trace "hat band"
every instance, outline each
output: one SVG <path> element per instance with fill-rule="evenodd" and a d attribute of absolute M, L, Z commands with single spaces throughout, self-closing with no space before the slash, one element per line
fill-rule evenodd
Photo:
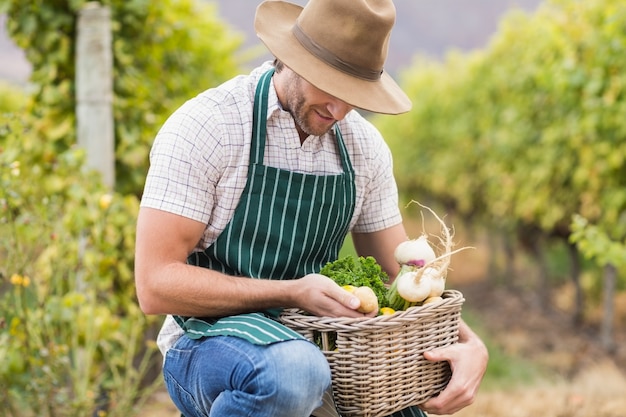
<path fill-rule="evenodd" d="M 343 72 L 356 77 L 371 81 L 375 81 L 380 79 L 383 70 L 378 71 L 363 67 L 351 64 L 342 60 L 330 51 L 314 41 L 307 35 L 304 32 L 297 22 L 292 29 L 292 33 L 305 49 L 324 62 Z"/>

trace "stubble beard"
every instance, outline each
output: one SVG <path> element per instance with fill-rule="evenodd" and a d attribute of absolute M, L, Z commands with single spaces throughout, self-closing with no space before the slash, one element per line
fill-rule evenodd
<path fill-rule="evenodd" d="M 288 109 L 286 109 L 292 116 L 296 124 L 302 131 L 308 135 L 321 136 L 328 132 L 332 127 L 332 125 L 328 126 L 323 125 L 315 126 L 310 122 L 310 118 L 318 117 L 314 112 L 316 110 L 307 104 L 304 96 L 301 92 L 300 85 L 302 79 L 296 76 L 291 80 L 290 86 L 287 91 L 287 96 Z"/>

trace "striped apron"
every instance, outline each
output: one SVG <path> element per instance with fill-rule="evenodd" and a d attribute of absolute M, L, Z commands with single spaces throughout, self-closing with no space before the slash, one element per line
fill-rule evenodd
<path fill-rule="evenodd" d="M 338 126 L 333 129 L 343 168 L 342 174 L 319 176 L 288 171 L 263 165 L 266 136 L 267 106 L 270 83 L 274 68 L 261 77 L 256 89 L 254 105 L 253 126 L 247 182 L 232 219 L 213 244 L 204 251 L 195 253 L 189 256 L 187 263 L 237 276 L 278 280 L 298 278 L 311 273 L 316 273 L 328 262 L 336 260 L 349 228 L 355 205 L 354 172 Z M 242 337 L 256 344 L 268 344 L 280 341 L 303 338 L 299 334 L 281 325 L 273 319 L 279 311 L 266 311 L 219 318 L 175 317 L 178 324 L 184 329 L 187 336 L 193 338 L 208 336 L 225 335 Z"/>

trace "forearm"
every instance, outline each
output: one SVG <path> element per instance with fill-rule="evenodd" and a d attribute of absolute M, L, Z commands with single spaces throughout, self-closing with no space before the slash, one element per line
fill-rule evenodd
<path fill-rule="evenodd" d="M 235 277 L 205 268 L 186 264 L 187 256 L 193 251 L 205 228 L 205 224 L 162 211 L 143 207 L 139 212 L 135 253 L 135 278 L 137 294 L 141 309 L 147 314 L 168 314 L 203 317 L 222 316 L 262 310 L 275 307 L 286 307 L 293 305 L 294 283 Z"/>
<path fill-rule="evenodd" d="M 141 308 L 147 314 L 172 314 L 186 316 L 209 317 L 223 316 L 280 307 L 288 307 L 293 306 L 294 282 L 247 278 L 230 276 L 208 269 L 181 263 L 172 263 L 146 272 L 137 271 L 137 292 Z"/>
<path fill-rule="evenodd" d="M 358 254 L 365 257 L 369 256 L 373 256 L 390 278 L 389 285 L 394 280 L 400 268 L 394 256 L 394 251 L 398 244 L 407 240 L 407 235 L 403 225 L 399 224 L 386 229 L 371 233 L 352 233 L 353 243 Z"/>

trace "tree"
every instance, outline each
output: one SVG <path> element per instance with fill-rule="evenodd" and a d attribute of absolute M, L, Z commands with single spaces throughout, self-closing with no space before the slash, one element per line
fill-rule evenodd
<path fill-rule="evenodd" d="M 228 78 L 237 72 L 239 63 L 237 53 L 243 39 L 218 19 L 216 4 L 191 0 L 168 0 L 160 2 L 145 0 L 108 0 L 101 3 L 110 7 L 113 21 L 114 97 L 114 117 L 116 129 L 116 182 L 118 192 L 140 195 L 148 163 L 149 146 L 156 132 L 166 117 L 186 99 Z M 4 0 L 8 16 L 7 28 L 18 46 L 22 48 L 33 67 L 31 81 L 36 88 L 32 103 L 33 126 L 41 137 L 41 153 L 51 160 L 59 152 L 67 149 L 75 144 L 75 70 L 74 66 L 77 12 L 88 2 L 84 0 L 22 1 Z"/>

